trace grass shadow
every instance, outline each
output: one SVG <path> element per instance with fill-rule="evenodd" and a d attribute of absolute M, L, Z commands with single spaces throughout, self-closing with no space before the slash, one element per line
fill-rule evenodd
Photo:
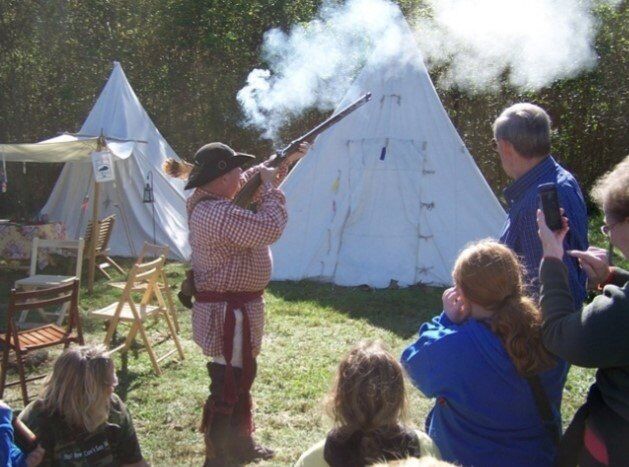
<path fill-rule="evenodd" d="M 417 286 L 401 289 L 370 289 L 359 287 L 343 287 L 330 284 L 324 284 L 306 281 L 292 282 L 272 282 L 267 290 L 276 297 L 287 302 L 300 303 L 314 302 L 323 307 L 330 308 L 345 315 L 350 318 L 365 320 L 374 326 L 389 330 L 403 339 L 407 339 L 415 335 L 420 324 L 441 312 L 442 307 L 441 302 L 442 288 L 423 286 Z"/>
<path fill-rule="evenodd" d="M 124 352 L 120 354 L 119 363 L 116 364 L 116 372 L 118 379 L 118 385 L 115 392 L 125 403 L 130 390 L 134 389 L 138 385 L 141 374 L 135 371 L 129 371 L 129 352 Z M 132 348 L 131 351 L 137 355 L 137 351 Z"/>

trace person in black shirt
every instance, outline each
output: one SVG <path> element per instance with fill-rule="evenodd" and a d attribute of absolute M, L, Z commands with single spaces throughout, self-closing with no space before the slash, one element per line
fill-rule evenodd
<path fill-rule="evenodd" d="M 41 397 L 28 405 L 20 415 L 20 419 L 32 430 L 45 450 L 42 466 L 58 465 L 71 467 L 88 465 L 96 467 L 124 466 L 129 467 L 146 467 L 131 418 L 124 404 L 114 392 L 118 382 L 113 363 L 104 346 L 83 346 L 66 350 L 55 362 L 52 374 L 46 384 Z"/>

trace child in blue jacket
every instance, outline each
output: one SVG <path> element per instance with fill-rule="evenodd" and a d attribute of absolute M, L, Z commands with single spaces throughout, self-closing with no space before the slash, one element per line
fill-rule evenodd
<path fill-rule="evenodd" d="M 426 396 L 436 398 L 436 403 L 427 420 L 428 433 L 440 450 L 444 460 L 468 466 L 551 466 L 555 453 L 554 436 L 560 432 L 560 408 L 562 391 L 567 373 L 567 365 L 551 356 L 543 347 L 540 332 L 541 314 L 532 301 L 524 295 L 522 268 L 515 254 L 505 246 L 490 240 L 484 240 L 466 248 L 457 259 L 453 272 L 454 286 L 443 293 L 443 313 L 420 327 L 418 340 L 402 353 L 402 362 L 413 382 Z M 549 411 L 545 420 L 527 377 L 532 377 L 539 383 Z"/>
<path fill-rule="evenodd" d="M 12 421 L 12 409 L 0 399 L 0 467 L 34 467 L 40 464 L 43 458 L 44 450 L 39 446 L 27 456 L 21 451 L 19 447 L 14 444 L 14 431 Z"/>

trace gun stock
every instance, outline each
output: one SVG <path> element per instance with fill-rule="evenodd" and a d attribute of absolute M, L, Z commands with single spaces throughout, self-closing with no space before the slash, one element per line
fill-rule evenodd
<path fill-rule="evenodd" d="M 334 115 L 330 117 L 300 137 L 294 140 L 284 148 L 277 152 L 277 156 L 268 165 L 272 167 L 277 167 L 283 162 L 284 158 L 297 150 L 302 142 L 312 143 L 317 136 L 332 126 L 363 105 L 371 99 L 371 93 L 367 93 Z M 246 208 L 250 206 L 253 197 L 261 184 L 260 174 L 256 174 L 248 180 L 235 197 L 234 202 L 239 207 Z"/>

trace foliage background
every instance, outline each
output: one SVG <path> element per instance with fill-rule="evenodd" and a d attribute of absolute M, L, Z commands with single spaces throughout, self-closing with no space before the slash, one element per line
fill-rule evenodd
<path fill-rule="evenodd" d="M 120 61 L 143 106 L 180 157 L 189 158 L 196 148 L 207 141 L 220 140 L 257 155 L 269 153 L 273 148 L 256 133 L 239 125 L 242 118 L 235 96 L 252 68 L 260 66 L 259 49 L 264 32 L 272 27 L 287 28 L 295 22 L 310 20 L 321 1 L 317 0 L 0 0 L 0 142 L 32 142 L 51 137 L 62 131 L 77 131 L 108 77 L 114 60 Z M 553 118 L 556 131 L 553 150 L 561 162 L 588 188 L 595 178 L 625 156 L 629 142 L 625 125 L 628 112 L 627 70 L 629 51 L 627 1 L 622 2 L 615 10 L 602 4 L 594 7 L 601 24 L 596 42 L 599 66 L 576 78 L 558 82 L 538 92 L 523 92 L 503 84 L 497 92 L 466 92 L 456 89 L 437 89 L 447 111 L 492 188 L 499 194 L 506 181 L 489 143 L 491 136 L 490 124 L 504 107 L 522 99 L 535 102 L 546 108 Z M 25 175 L 19 164 L 9 164 L 9 192 L 0 195 L 0 216 L 26 216 L 35 214 L 44 204 L 62 167 L 30 164 Z M 286 136 L 300 133 L 322 117 L 312 112 L 286 129 Z M 420 0 L 397 0 L 405 13 L 424 12 Z M 432 69 L 433 78 L 444 70 Z"/>

